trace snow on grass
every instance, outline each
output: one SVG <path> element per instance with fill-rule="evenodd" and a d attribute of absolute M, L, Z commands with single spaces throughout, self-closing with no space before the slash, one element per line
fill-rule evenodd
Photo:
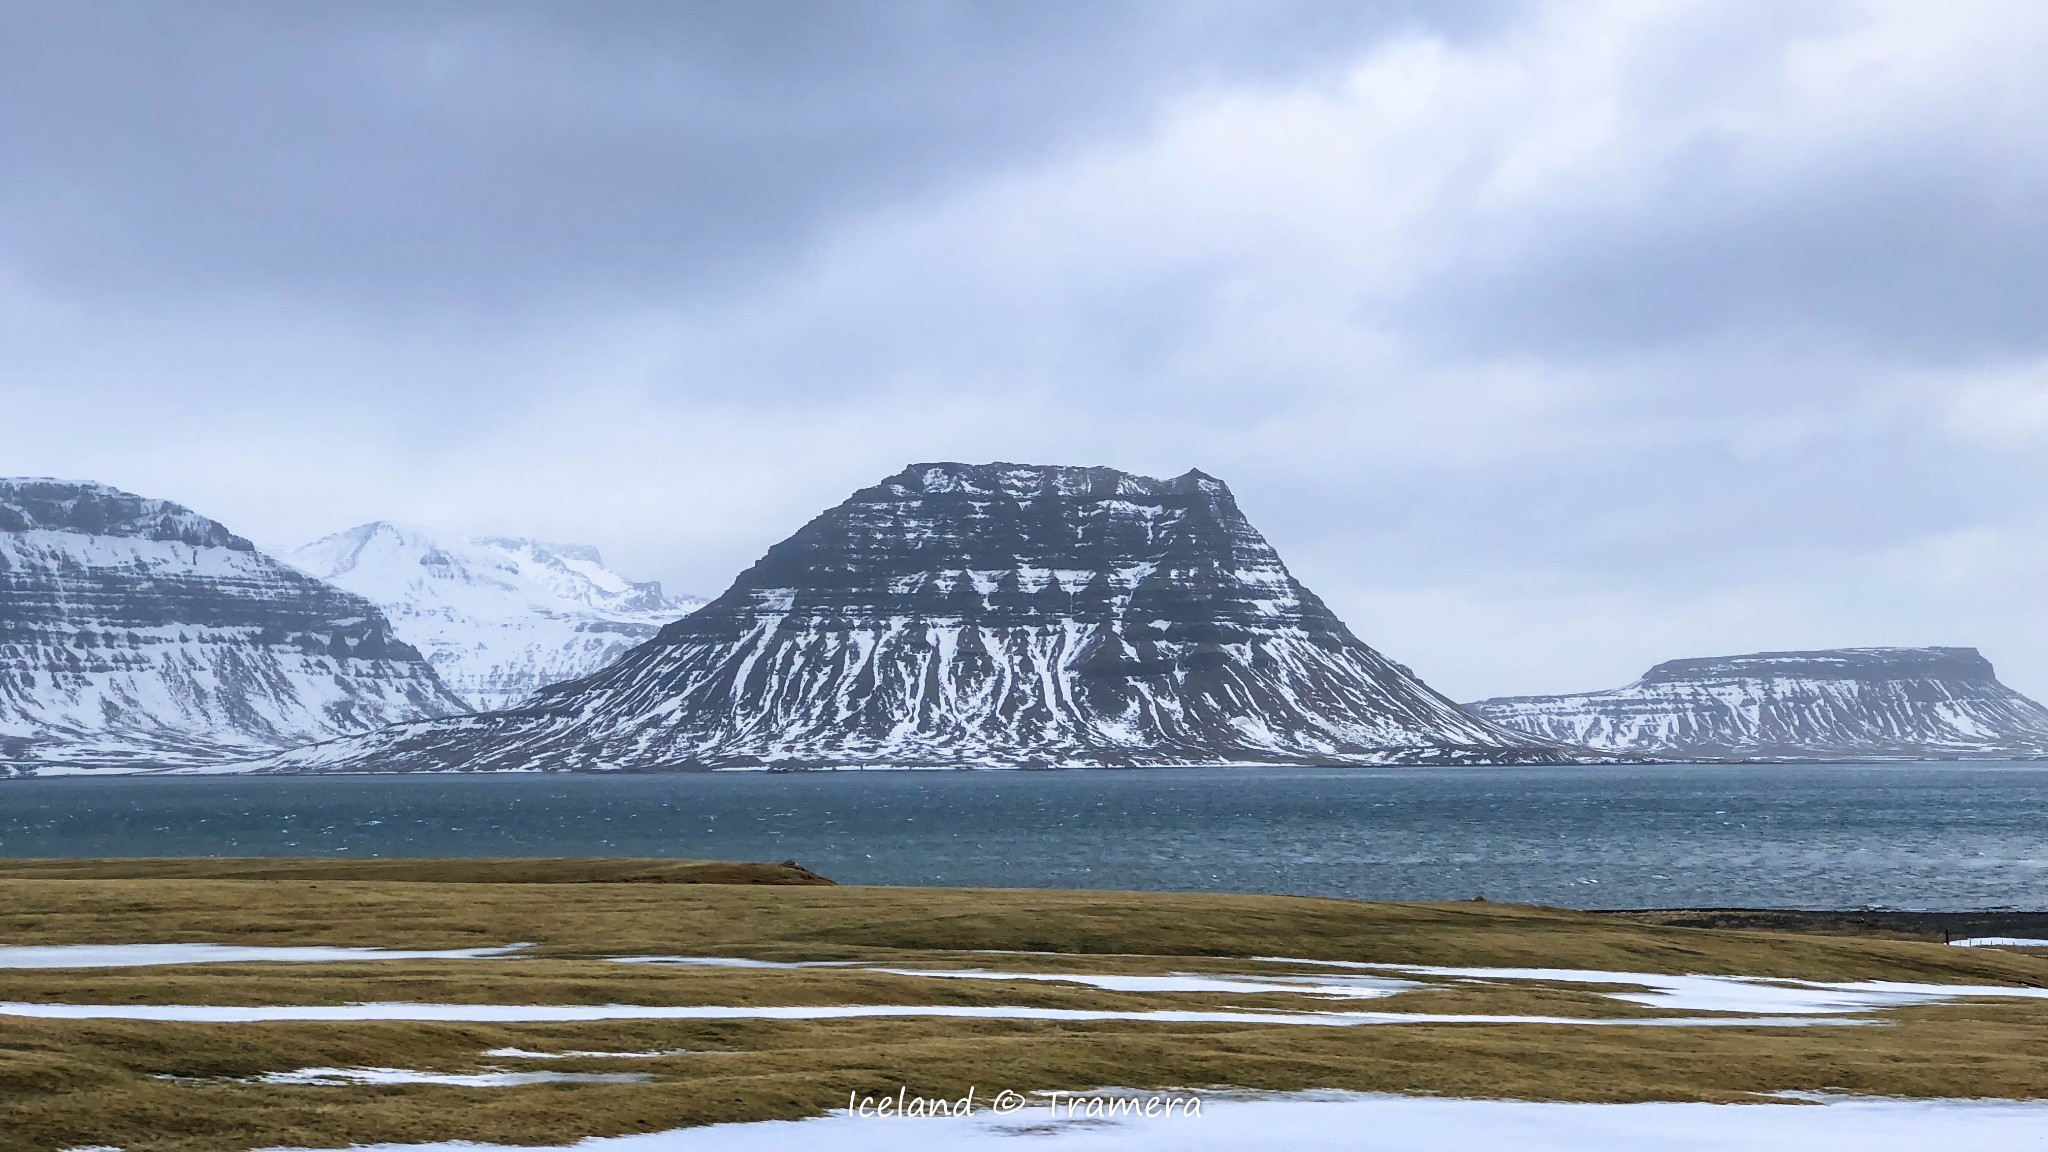
<path fill-rule="evenodd" d="M 1858 1013 L 1967 997 L 2048 998 L 2048 989 L 1984 985 L 1953 985 L 1886 981 L 1830 982 L 1719 975 L 1688 975 L 1562 968 L 1457 967 L 1260 957 L 1258 962 L 1370 971 L 1389 975 L 1323 976 L 1172 973 L 1164 975 L 1021 972 L 880 967 L 853 961 L 776 961 L 714 956 L 634 956 L 609 958 L 616 963 L 747 969 L 850 969 L 905 977 L 1058 983 L 1129 993 L 1293 994 L 1340 999 L 1375 999 L 1427 986 L 1392 974 L 1481 983 L 1519 982 L 1625 986 L 1631 990 L 1602 993 L 1613 1000 L 1668 1011 L 1794 1016 Z M 1026 1018 L 1061 1010 L 1014 1007 L 958 1008 L 863 1006 L 808 1008 L 642 1008 L 624 1005 L 596 1006 L 366 1004 L 338 1007 L 217 1008 L 203 1005 L 116 1006 L 4 1004 L 0 1014 L 109 1018 L 198 1019 L 198 1015 L 149 1017 L 123 1013 L 344 1013 L 331 1016 L 269 1016 L 265 1019 L 484 1019 L 827 1018 L 833 1015 L 997 1015 L 1003 1018 Z M 531 946 L 523 944 L 469 949 L 411 950 L 326 946 L 246 946 L 188 943 L 170 944 L 0 946 L 0 969 L 56 969 L 257 962 L 324 963 L 381 960 L 482 959 L 514 955 Z M 1188 1020 L 1188 1013 L 1084 1013 L 1039 1018 Z M 1399 1018 L 1419 1022 L 1477 1021 L 1546 1022 L 1540 1017 L 1417 1016 Z M 1287 1022 L 1359 1023 L 1358 1014 L 1286 1013 Z M 455 1013 L 471 1010 L 497 1014 L 486 1017 L 375 1015 L 380 1012 Z M 1256 1022 L 1260 1013 L 1228 1012 L 1193 1015 Z M 2025 945 L 2036 942 L 1999 937 L 1955 943 Z M 552 1017 L 546 1013 L 587 1011 L 609 1015 Z"/>
<path fill-rule="evenodd" d="M 495 1058 L 528 1059 L 545 1060 L 587 1058 L 650 1059 L 696 1054 L 688 1049 L 676 1049 L 633 1051 L 573 1050 L 555 1052 L 530 1050 L 514 1047 L 485 1050 L 482 1055 Z"/>
<path fill-rule="evenodd" d="M 1415 982 L 1372 977 L 1336 978 L 1239 976 L 1216 977 L 1186 973 L 1158 975 L 1019 973 L 976 969 L 948 970 L 872 968 L 863 970 L 903 976 L 1077 984 L 1109 991 L 1248 994 L 1281 993 L 1352 999 L 1373 999 L 1423 987 Z"/>
<path fill-rule="evenodd" d="M 1056 1116 L 1042 1099 L 1004 1117 L 985 1109 L 963 1118 L 863 1118 L 837 1114 L 809 1120 L 731 1124 L 592 1140 L 535 1152 L 757 1152 L 826 1147 L 837 1152 L 1014 1152 L 1025 1147 L 1046 1152 L 1359 1152 L 1635 1152 L 1923 1152 L 1931 1147 L 1990 1152 L 2048 1147 L 2048 1102 L 1936 1100 L 1832 1099 L 1813 1104 L 1556 1103 L 1305 1093 L 1258 1097 L 1209 1096 L 1196 1116 L 1094 1118 Z M 443 1144 L 358 1146 L 355 1152 L 477 1152 L 496 1147 L 453 1141 Z"/>
<path fill-rule="evenodd" d="M 1664 1010 L 1795 1015 L 1852 1013 L 1971 997 L 2048 998 L 2048 989 L 1989 985 L 1957 985 L 1884 981 L 1830 982 L 1739 976 L 1682 975 L 1555 968 L 1447 967 L 1261 957 L 1266 962 L 1341 967 L 1460 979 L 1484 983 L 1505 981 L 1634 986 L 1645 991 L 1605 992 L 1608 998 Z"/>
<path fill-rule="evenodd" d="M 1015 1006 L 908 1006 L 882 1005 L 784 1006 L 493 1005 L 385 1002 L 342 1005 L 243 1006 L 0 1002 L 0 1016 L 50 1019 L 217 1023 L 390 1021 L 418 1022 L 541 1023 L 636 1020 L 818 1020 L 868 1018 L 941 1018 L 1329 1026 L 1393 1024 L 1539 1024 L 1589 1026 L 1793 1026 L 1822 1023 L 1857 1024 L 1863 1021 L 1778 1016 L 1653 1018 L 1601 1018 L 1510 1015 L 1367 1012 L 1269 1012 L 1184 1010 L 1130 1011 L 1067 1009 Z"/>
<path fill-rule="evenodd" d="M 859 966 L 859 961 L 770 961 L 739 957 L 697 956 L 656 956 L 609 957 L 610 962 L 621 963 L 675 966 L 724 967 L 754 969 L 788 969 L 850 967 Z"/>
<path fill-rule="evenodd" d="M 379 1085 L 433 1085 L 459 1087 L 514 1087 L 544 1083 L 643 1083 L 655 1078 L 648 1073 L 590 1073 L 490 1071 L 470 1074 L 437 1073 L 389 1067 L 365 1067 L 351 1068 L 311 1067 L 288 1072 L 269 1073 L 251 1078 L 251 1082 L 280 1085 L 335 1086 Z"/>
<path fill-rule="evenodd" d="M 1864 1012 L 1966 997 L 2048 998 L 2048 990 L 2002 986 L 1929 984 L 1884 981 L 1826 982 L 1735 976 L 1686 975 L 1559 968 L 1451 967 L 1260 957 L 1256 961 L 1354 969 L 1490 983 L 1511 981 L 1591 985 L 1623 985 L 1635 990 L 1603 993 L 1612 999 L 1662 1010 L 1798 1016 Z M 1379 976 L 1327 978 L 1295 976 L 1170 974 L 1145 975 L 1008 972 L 979 969 L 945 970 L 861 966 L 854 962 L 779 962 L 717 957 L 635 957 L 626 962 L 766 968 L 840 966 L 901 976 L 1078 984 L 1110 991 L 1246 994 L 1283 992 L 1335 998 L 1370 999 L 1424 987 L 1412 981 Z"/>
<path fill-rule="evenodd" d="M 396 950 L 362 947 L 247 946 L 200 943 L 159 944 L 0 946 L 0 969 L 56 969 L 257 962 L 324 963 L 381 960 L 474 959 L 507 956 L 531 947 L 525 944 L 480 948 L 436 950 Z"/>
<path fill-rule="evenodd" d="M 1191 973 L 1155 975 L 1012 972 L 977 969 L 922 969 L 870 966 L 858 961 L 771 961 L 730 957 L 639 956 L 612 958 L 616 962 L 624 963 L 764 969 L 793 969 L 833 967 L 908 977 L 1063 983 L 1121 992 L 1219 993 L 1230 994 L 1289 993 L 1347 999 L 1372 999 L 1424 986 L 1411 981 L 1373 976 L 1333 977 L 1245 975 L 1215 976 Z"/>

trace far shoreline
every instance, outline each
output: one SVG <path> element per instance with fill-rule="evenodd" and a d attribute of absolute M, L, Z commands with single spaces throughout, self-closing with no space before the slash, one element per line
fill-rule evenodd
<path fill-rule="evenodd" d="M 790 859 L 774 862 L 628 856 L 503 856 L 353 857 L 336 855 L 0 856 L 0 880 L 281 880 L 449 883 L 571 883 L 792 885 L 902 889 L 907 885 L 843 885 Z M 1510 901 L 1380 900 L 1273 893 L 1216 893 L 1170 890 L 1023 888 L 989 885 L 939 885 L 953 891 L 1069 893 L 1121 898 L 1248 895 L 1407 907 L 1439 907 L 1462 904 L 1509 909 L 1522 908 L 1599 916 L 1648 926 L 1937 942 L 1988 937 L 2048 939 L 2048 910 L 1776 908 L 1767 906 L 1574 908 Z"/>
<path fill-rule="evenodd" d="M 1570 762 L 1556 761 L 1333 763 L 1261 763 L 1059 764 L 1035 765 L 935 764 L 743 765 L 662 769 L 535 767 L 475 769 L 309 770 L 236 769 L 232 767 L 181 766 L 133 770 L 93 768 L 45 772 L 0 771 L 0 783 L 67 780 L 228 779 L 563 778 L 663 778 L 733 776 L 832 776 L 844 774 L 965 774 L 1138 773 L 1196 771 L 1375 773 L 1512 771 L 1522 773 L 1554 769 L 1576 772 L 1604 769 L 1765 768 L 1874 768 L 1947 767 L 2048 769 L 2048 757 L 1915 757 L 1883 758 L 1810 757 L 1799 758 L 1670 759 L 1636 758 Z"/>

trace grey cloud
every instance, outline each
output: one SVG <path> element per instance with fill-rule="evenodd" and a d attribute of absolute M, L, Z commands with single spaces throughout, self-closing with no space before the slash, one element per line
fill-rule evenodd
<path fill-rule="evenodd" d="M 1538 352 L 1575 357 L 1699 342 L 1821 343 L 1866 354 L 1947 363 L 1994 360 L 2048 346 L 2048 314 L 2034 304 L 2048 291 L 2048 139 L 2036 110 L 2048 96 L 2048 80 L 1995 70 L 1963 82 L 1960 91 L 1927 91 L 1924 107 L 1903 103 L 1808 138 L 1772 139 L 1754 123 L 1739 131 L 1714 123 L 1713 107 L 1741 101 L 1743 85 L 1784 86 L 1783 76 L 1758 76 L 1759 61 L 1779 65 L 1784 55 L 1749 47 L 1745 56 L 1726 56 L 1702 47 L 1689 67 L 1728 64 L 1718 99 L 1684 76 L 1639 95 L 1650 108 L 1684 98 L 1699 103 L 1673 112 L 1669 138 L 1648 130 L 1629 142 L 1644 153 L 1628 171 L 1589 170 L 1577 195 L 1560 205 L 1538 205 L 1505 221 L 1470 220 L 1461 259 L 1443 278 L 1392 306 L 1407 327 L 1461 353 Z M 2042 42 L 2037 26 L 2011 29 L 2018 43 Z M 1619 193 L 1607 181 L 1630 183 Z"/>
<path fill-rule="evenodd" d="M 1740 335 L 1781 339 L 1818 333 L 1873 354 L 1905 354 L 1939 363 L 2008 355 L 2048 343 L 2048 316 L 2035 303 L 2048 293 L 2048 183 L 2012 190 L 2001 157 L 1944 157 L 1917 150 L 1816 180 L 1760 203 L 1701 168 L 1672 173 L 1673 193 L 1654 216 L 1586 221 L 1551 234 L 1508 266 L 1477 268 L 1411 303 L 1414 315 L 1447 318 L 1439 339 L 1469 350 L 1546 349 L 1570 355 Z"/>
<path fill-rule="evenodd" d="M 593 541 L 626 572 L 707 593 L 820 508 L 914 459 L 1023 459 L 1223 475 L 1298 572 L 1371 640 L 1463 697 L 1617 684 L 1656 660 L 1723 649 L 1896 642 L 1982 644 L 2023 687 L 2048 685 L 2048 619 L 2037 611 L 2042 485 L 2038 438 L 1987 451 L 1945 426 L 1944 393 L 2043 359 L 2048 146 L 2028 114 L 2048 83 L 1987 61 L 1931 77 L 1920 100 L 1872 106 L 1788 140 L 1764 138 L 1802 104 L 1774 88 L 1791 40 L 1854 30 L 1858 5 L 1701 6 L 1652 34 L 1628 27 L 1629 75 L 1585 102 L 1641 130 L 1527 198 L 1480 204 L 1453 177 L 1578 123 L 1556 55 L 1593 73 L 1614 20 L 1684 7 L 1356 5 L 1287 4 L 9 5 L 0 18 L 0 382 L 21 468 L 92 476 L 199 506 L 267 545 L 291 545 L 371 517 Z M 1411 27 L 1449 38 L 1446 99 L 1351 164 L 1343 150 L 1406 93 L 1346 88 L 1343 77 Z M 1215 128 L 1215 107 L 1175 102 L 1211 87 L 1281 145 Z M 1283 179 L 1235 181 L 1239 146 L 1284 168 Z M 9 327 L 10 280 L 48 312 Z M 1544 11 L 1568 26 L 1550 40 L 1516 38 Z M 1492 373 L 1527 374 L 1526 395 L 1487 387 Z M 1970 569 L 1971 546 L 2002 556 L 2000 571 Z M 1911 566 L 1970 568 L 1946 584 Z M 2041 29 L 1999 25 L 2018 44 Z"/>
<path fill-rule="evenodd" d="M 0 258 L 37 280 L 81 291 L 299 293 L 337 307 L 478 309 L 597 293 L 712 291 L 752 277 L 838 219 L 1089 138 L 1141 130 L 1162 102 L 1191 86 L 1262 79 L 1333 65 L 1371 37 L 1420 20 L 1451 30 L 1486 26 L 1496 4 L 1249 2 L 868 3 L 802 2 L 328 4 L 226 0 L 180 4 L 17 2 L 0 11 L 0 133 L 9 143 L 0 178 Z"/>

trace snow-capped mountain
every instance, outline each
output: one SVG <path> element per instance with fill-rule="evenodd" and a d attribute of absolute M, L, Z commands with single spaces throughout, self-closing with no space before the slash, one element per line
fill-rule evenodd
<path fill-rule="evenodd" d="M 1467 705 L 1471 711 L 1510 729 L 1599 749 L 1677 759 L 1894 759 L 2025 758 L 2048 756 L 2048 709 L 1998 682 L 1991 664 L 1972 647 L 1838 649 L 1676 660 L 1658 665 L 1623 689 L 1565 695 L 1498 698 Z"/>
<path fill-rule="evenodd" d="M 774 547 L 717 599 L 594 676 L 545 689 L 521 710 L 409 725 L 285 754 L 266 763 L 271 770 L 493 768 L 672 770 L 735 767 L 1120 765 L 1235 762 L 1340 764 L 1559 761 L 1573 752 L 1499 728 L 1465 712 L 1360 641 L 1287 570 L 1220 481 L 1196 471 L 1165 481 L 1104 468 L 918 464 L 832 508 Z"/>
<path fill-rule="evenodd" d="M 220 524 L 186 508 L 97 484 L 39 479 L 0 479 L 0 774 L 161 768 L 246 759 L 284 748 L 402 721 L 464 711 L 419 653 L 395 637 L 375 605 L 278 562 Z"/>
<path fill-rule="evenodd" d="M 631 581 L 606 568 L 596 548 L 508 538 L 448 539 L 411 527 L 376 521 L 333 535 L 284 554 L 283 558 L 312 575 L 370 599 L 384 610 L 400 637 L 423 651 L 448 687 L 481 711 L 517 706 L 543 686 L 596 672 L 704 602 L 701 598 L 664 596 L 659 583 Z"/>

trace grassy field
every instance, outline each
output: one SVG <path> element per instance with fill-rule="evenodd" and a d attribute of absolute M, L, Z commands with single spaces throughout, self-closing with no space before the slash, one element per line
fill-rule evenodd
<path fill-rule="evenodd" d="M 1481 982 L 1415 976 L 1417 987 L 1380 1000 L 1336 1003 L 1293 993 L 1127 992 L 1056 983 L 888 975 L 870 967 L 1106 974 L 1316 972 L 1248 957 L 2032 986 L 2048 984 L 2048 958 L 1905 939 L 1716 927 L 1485 903 L 1394 905 L 1258 896 L 835 887 L 790 866 L 630 861 L 214 861 L 0 863 L 0 944 L 228 943 L 442 948 L 531 943 L 519 958 L 78 969 L 0 969 L 0 1000 L 18 1003 L 272 1005 L 377 1002 L 599 1005 L 992 1005 L 1115 1010 L 1373 1011 L 1623 1019 L 1684 1015 L 1620 1002 L 1573 981 Z M 625 1021 L 547 1024 L 350 1022 L 208 1024 L 0 1017 L 0 1148 L 44 1149 L 97 1145 L 165 1152 L 461 1138 L 530 1144 L 728 1120 L 802 1117 L 844 1104 L 848 1092 L 940 1095 L 1102 1087 L 1334 1088 L 1571 1100 L 1749 1100 L 1787 1090 L 1930 1096 L 2048 1097 L 2048 1001 L 1980 999 L 1886 1010 L 1865 1027 L 1647 1027 L 1480 1023 L 1302 1027 L 1241 1023 L 923 1019 Z M 253 1083 L 261 1074 L 327 1066 L 474 1072 L 487 1069 L 652 1073 L 650 1083 L 468 1088 L 424 1085 L 333 1087 Z M 651 954 L 861 962 L 848 968 L 705 968 L 617 964 L 608 957 Z M 484 1055 L 495 1049 L 666 1052 L 658 1058 L 522 1061 Z"/>

